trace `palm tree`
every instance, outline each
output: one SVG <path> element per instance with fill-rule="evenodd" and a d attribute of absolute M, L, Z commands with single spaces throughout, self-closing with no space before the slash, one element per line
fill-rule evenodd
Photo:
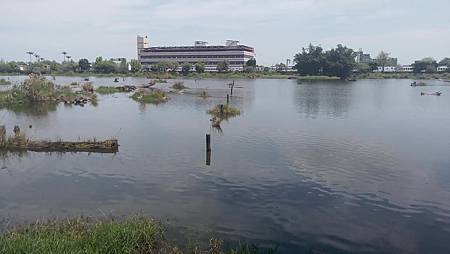
<path fill-rule="evenodd" d="M 64 59 L 63 62 L 65 62 L 66 58 L 66 56 L 68 53 L 64 51 L 60 54 L 63 54 L 64 55 Z"/>
<path fill-rule="evenodd" d="M 32 60 L 31 59 L 32 55 L 34 55 L 34 52 L 30 51 L 26 52 L 26 54 L 29 54 L 30 60 L 30 65 Z"/>
<path fill-rule="evenodd" d="M 66 57 L 69 62 L 71 58 L 71 56 L 67 55 Z"/>

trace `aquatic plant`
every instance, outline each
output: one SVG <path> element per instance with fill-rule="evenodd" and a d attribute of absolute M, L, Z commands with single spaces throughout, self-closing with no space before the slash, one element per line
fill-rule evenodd
<path fill-rule="evenodd" d="M 226 119 L 240 115 L 240 110 L 237 108 L 230 105 L 218 104 L 212 109 L 208 111 L 208 114 L 212 115 L 214 117 L 221 119 Z"/>
<path fill-rule="evenodd" d="M 117 87 L 109 86 L 101 86 L 97 88 L 96 87 L 95 91 L 100 94 L 111 94 L 120 92 L 120 91 Z"/>
<path fill-rule="evenodd" d="M 95 92 L 94 91 L 94 87 L 92 83 L 93 82 L 87 82 L 83 84 L 82 87 L 83 91 L 91 93 Z"/>
<path fill-rule="evenodd" d="M 174 89 L 179 90 L 183 90 L 189 88 L 185 86 L 184 87 L 183 82 L 177 82 L 171 87 Z"/>
<path fill-rule="evenodd" d="M 95 94 L 84 92 L 74 92 L 70 86 L 58 86 L 44 77 L 32 74 L 24 81 L 22 86 L 13 86 L 13 88 L 9 90 L 0 92 L 0 107 L 10 106 L 20 104 L 42 102 L 52 102 L 63 101 L 67 102 L 78 101 L 92 101 L 96 99 Z"/>
<path fill-rule="evenodd" d="M 165 92 L 159 89 L 139 89 L 132 95 L 132 99 L 139 102 L 144 103 L 148 103 L 157 104 L 165 102 L 169 99 L 168 98 Z"/>
<path fill-rule="evenodd" d="M 0 78 L 0 85 L 10 85 L 11 83 L 11 82 L 2 78 L 1 80 Z"/>
<path fill-rule="evenodd" d="M 209 96 L 208 92 L 206 90 L 202 90 L 200 93 L 199 97 L 206 98 L 210 97 Z"/>

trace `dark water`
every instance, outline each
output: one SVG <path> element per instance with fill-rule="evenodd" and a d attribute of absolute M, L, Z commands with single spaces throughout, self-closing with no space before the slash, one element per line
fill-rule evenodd
<path fill-rule="evenodd" d="M 192 240 L 214 235 L 231 241 L 243 240 L 264 246 L 279 245 L 280 253 L 298 253 L 309 251 L 320 253 L 450 253 L 450 87 L 439 81 L 430 81 L 427 87 L 409 87 L 409 80 L 365 80 L 351 83 L 333 82 L 319 82 L 298 84 L 292 80 L 263 80 L 237 81 L 232 103 L 241 109 L 242 115 L 222 124 L 223 133 L 212 130 L 212 165 L 205 166 L 205 134 L 210 132 L 210 121 L 206 111 L 217 103 L 224 102 L 228 81 L 218 80 L 184 81 L 191 88 L 206 87 L 214 97 L 205 100 L 193 95 L 172 95 L 168 103 L 160 105 L 142 105 L 133 101 L 125 94 L 101 96 L 97 106 L 73 107 L 66 105 L 0 110 L 1 121 L 10 131 L 15 124 L 26 127 L 31 124 L 34 128 L 26 130 L 28 135 L 36 139 L 60 138 L 65 139 L 118 137 L 121 151 L 115 155 L 93 154 L 51 154 L 29 153 L 22 156 L 11 155 L 4 160 L 0 172 L 0 215 L 3 219 L 3 226 L 42 218 L 87 215 L 97 217 L 142 213 L 166 220 Z M 112 78 L 91 79 L 97 85 L 111 84 Z M 146 83 L 145 79 L 127 79 L 119 83 L 134 84 Z M 443 91 L 443 96 L 420 96 L 421 91 L 430 92 Z M 65 84 L 81 78 L 57 78 L 56 82 Z"/>

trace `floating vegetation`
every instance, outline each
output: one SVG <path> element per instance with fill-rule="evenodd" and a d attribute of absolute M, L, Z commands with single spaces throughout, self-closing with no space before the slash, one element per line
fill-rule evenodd
<path fill-rule="evenodd" d="M 206 90 L 202 90 L 200 93 L 199 97 L 201 97 L 205 99 L 209 97 L 210 97 L 207 91 Z"/>
<path fill-rule="evenodd" d="M 82 87 L 82 88 L 84 92 L 93 93 L 94 91 L 94 87 L 92 83 L 91 82 L 87 82 L 83 84 Z"/>
<path fill-rule="evenodd" d="M 167 80 L 161 79 L 157 79 L 153 81 L 156 83 L 167 83 Z"/>
<path fill-rule="evenodd" d="M 422 81 L 416 82 L 418 81 L 415 81 L 411 83 L 412 88 L 413 87 L 418 86 L 426 86 L 428 85 L 424 82 Z"/>
<path fill-rule="evenodd" d="M 102 86 L 98 87 L 95 91 L 100 94 L 108 94 L 119 93 L 123 92 L 126 93 L 131 92 L 137 89 L 136 86 L 131 86 L 125 85 L 127 86 Z"/>
<path fill-rule="evenodd" d="M 227 120 L 230 118 L 240 115 L 240 110 L 230 105 L 218 104 L 212 109 L 208 111 L 208 114 L 212 115 L 212 126 L 220 130 L 221 129 L 220 125 L 223 120 Z"/>
<path fill-rule="evenodd" d="M 12 83 L 10 81 L 6 80 L 3 78 L 1 79 L 0 80 L 0 85 L 9 85 Z"/>
<path fill-rule="evenodd" d="M 31 140 L 24 134 L 20 132 L 20 128 L 17 126 L 14 127 L 14 135 L 10 136 L 6 136 L 6 130 L 4 126 L 0 126 L 0 151 L 9 151 L 13 152 L 20 151 L 49 152 L 86 152 L 109 153 L 114 153 L 118 151 L 118 141 L 114 139 L 102 141 L 90 140 L 76 142 L 54 141 L 35 141 Z"/>
<path fill-rule="evenodd" d="M 237 108 L 230 105 L 218 104 L 212 109 L 208 111 L 208 114 L 213 115 L 211 116 L 219 118 L 223 119 L 227 119 L 240 115 L 240 110 Z"/>
<path fill-rule="evenodd" d="M 167 96 L 165 92 L 159 89 L 146 89 L 142 88 L 138 90 L 132 95 L 132 99 L 139 102 L 144 103 L 148 103 L 157 104 L 166 102 L 169 98 Z"/>
<path fill-rule="evenodd" d="M 182 90 L 187 89 L 189 88 L 183 85 L 185 83 L 181 82 L 177 82 L 171 87 L 176 90 Z"/>
<path fill-rule="evenodd" d="M 57 102 L 62 101 L 66 103 L 83 104 L 87 103 L 89 101 L 94 101 L 96 98 L 95 94 L 83 92 L 75 92 L 68 86 L 58 86 L 43 77 L 32 74 L 29 79 L 25 80 L 21 86 L 15 86 L 9 90 L 0 92 L 0 107 L 5 107 L 14 105 L 38 102 Z"/>

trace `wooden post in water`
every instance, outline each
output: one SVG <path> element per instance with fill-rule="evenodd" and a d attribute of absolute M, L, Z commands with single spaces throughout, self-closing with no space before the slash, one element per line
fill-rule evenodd
<path fill-rule="evenodd" d="M 223 116 L 224 112 L 224 105 L 222 104 L 220 104 L 220 115 Z"/>
<path fill-rule="evenodd" d="M 227 94 L 227 105 L 229 105 L 229 94 Z"/>
<path fill-rule="evenodd" d="M 231 86 L 231 91 L 230 95 L 233 96 L 234 80 L 233 79 L 233 82 Z"/>
<path fill-rule="evenodd" d="M 206 134 L 206 149 L 207 151 L 211 151 L 211 143 L 210 145 L 211 140 L 211 136 L 210 134 Z"/>

